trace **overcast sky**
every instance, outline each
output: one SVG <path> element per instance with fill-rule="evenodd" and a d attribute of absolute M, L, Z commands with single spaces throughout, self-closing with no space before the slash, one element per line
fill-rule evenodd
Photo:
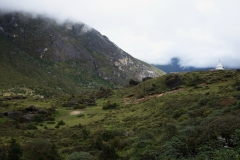
<path fill-rule="evenodd" d="M 220 59 L 224 66 L 233 67 L 240 67 L 240 0 L 0 0 L 0 10 L 11 11 L 24 11 L 48 15 L 59 20 L 70 19 L 76 21 L 80 21 L 94 28 L 107 37 L 125 51 L 137 58 L 149 63 L 160 64 L 166 64 L 170 62 L 171 58 L 176 57 L 180 58 L 182 66 L 209 67 L 215 67 Z"/>

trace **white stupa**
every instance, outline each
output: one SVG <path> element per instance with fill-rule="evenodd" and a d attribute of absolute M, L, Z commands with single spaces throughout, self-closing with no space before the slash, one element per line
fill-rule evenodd
<path fill-rule="evenodd" d="M 222 64 L 220 63 L 220 59 L 219 62 L 217 66 L 216 65 L 216 70 L 224 70 L 224 68 Z"/>

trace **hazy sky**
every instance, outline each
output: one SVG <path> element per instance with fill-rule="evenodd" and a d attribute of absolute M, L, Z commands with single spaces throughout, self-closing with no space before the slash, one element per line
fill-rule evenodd
<path fill-rule="evenodd" d="M 0 0 L 0 9 L 10 11 L 23 11 L 46 14 L 59 20 L 70 19 L 76 21 L 80 21 L 89 25 L 108 37 L 112 41 L 124 50 L 133 56 L 149 63 L 160 64 L 165 64 L 169 63 L 172 57 L 179 57 L 183 66 L 207 67 L 215 67 L 220 59 L 223 65 L 231 67 L 240 67 L 240 0 Z"/>

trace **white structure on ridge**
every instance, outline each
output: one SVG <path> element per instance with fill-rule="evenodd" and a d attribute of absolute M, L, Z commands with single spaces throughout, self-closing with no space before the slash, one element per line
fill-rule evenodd
<path fill-rule="evenodd" d="M 216 65 L 216 70 L 224 70 L 224 68 L 222 64 L 220 63 L 220 59 L 219 62 L 217 66 Z"/>

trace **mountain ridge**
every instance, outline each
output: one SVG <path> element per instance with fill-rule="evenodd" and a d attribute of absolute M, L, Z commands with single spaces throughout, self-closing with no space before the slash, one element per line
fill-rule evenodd
<path fill-rule="evenodd" d="M 8 54 L 12 52 L 17 53 L 24 52 L 33 57 L 32 63 L 35 60 L 41 67 L 41 63 L 52 64 L 46 68 L 54 70 L 64 76 L 65 73 L 73 82 L 73 85 L 78 83 L 83 84 L 82 81 L 87 84 L 81 88 L 99 88 L 102 86 L 100 85 L 113 87 L 122 86 L 126 86 L 130 77 L 139 80 L 145 77 L 156 77 L 165 74 L 164 72 L 148 64 L 134 58 L 108 39 L 108 38 L 93 28 L 89 29 L 86 25 L 70 22 L 66 22 L 59 24 L 55 21 L 49 18 L 38 16 L 33 17 L 27 14 L 17 12 L 13 13 L 0 14 L 0 32 L 1 40 L 4 41 L 8 40 L 7 45 L 2 50 L 2 54 Z M 10 45 L 14 45 L 14 47 L 7 48 Z M 19 51 L 12 51 L 12 48 Z M 26 69 L 31 70 L 31 67 Z M 99 79 L 96 81 L 93 79 Z"/>

